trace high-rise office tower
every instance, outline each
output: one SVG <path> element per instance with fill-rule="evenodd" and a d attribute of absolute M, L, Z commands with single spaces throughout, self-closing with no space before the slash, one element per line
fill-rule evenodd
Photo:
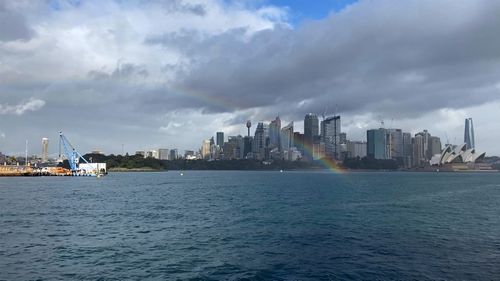
<path fill-rule="evenodd" d="M 252 157 L 252 150 L 253 138 L 250 136 L 245 136 L 243 139 L 243 151 L 242 158 L 245 159 L 249 157 Z"/>
<path fill-rule="evenodd" d="M 412 138 L 411 133 L 405 132 L 403 132 L 403 157 L 404 167 L 409 168 L 411 168 L 412 164 L 413 153 Z"/>
<path fill-rule="evenodd" d="M 275 120 L 271 121 L 270 125 L 269 126 L 269 136 L 270 146 L 273 148 L 278 148 L 281 152 L 281 142 L 280 138 L 281 138 L 280 134 L 281 128 L 281 121 L 278 115 Z"/>
<path fill-rule="evenodd" d="M 42 138 L 42 163 L 44 163 L 48 162 L 48 155 L 49 139 L 47 138 Z"/>
<path fill-rule="evenodd" d="M 316 115 L 312 113 L 307 113 L 309 114 L 305 115 L 304 122 L 304 140 L 308 145 L 312 145 L 313 142 L 315 137 L 319 135 L 319 121 L 317 115 Z"/>
<path fill-rule="evenodd" d="M 430 139 L 429 150 L 429 154 L 431 157 L 437 154 L 441 154 L 442 150 L 442 145 L 439 137 L 433 136 L 431 136 Z"/>
<path fill-rule="evenodd" d="M 216 145 L 220 147 L 221 148 L 223 147 L 224 143 L 224 133 L 222 132 L 217 132 L 216 135 Z"/>
<path fill-rule="evenodd" d="M 422 150 L 423 156 L 422 160 L 425 161 L 430 160 L 432 157 L 432 153 L 430 145 L 431 134 L 426 130 L 423 130 L 423 131 L 416 134 L 416 136 L 418 135 L 422 137 L 421 142 L 421 146 L 422 146 L 418 151 Z"/>
<path fill-rule="evenodd" d="M 293 120 L 291 123 L 284 127 L 281 131 L 282 136 L 281 141 L 281 146 L 283 150 L 285 158 L 285 159 L 290 161 L 293 160 L 292 151 L 292 147 L 294 147 L 294 131 L 293 124 L 294 126 Z"/>
<path fill-rule="evenodd" d="M 203 140 L 201 149 L 200 150 L 201 155 L 202 159 L 209 159 L 210 155 L 211 140 Z"/>
<path fill-rule="evenodd" d="M 468 118 L 466 119 L 465 120 L 464 144 L 465 142 L 467 150 L 468 149 L 475 148 L 475 144 L 474 131 L 472 118 Z"/>
<path fill-rule="evenodd" d="M 340 141 L 341 125 L 341 121 L 340 116 L 335 116 L 329 117 L 322 121 L 321 122 L 321 136 L 322 140 L 325 144 L 325 148 L 327 156 L 332 157 L 339 159 L 340 157 Z"/>
<path fill-rule="evenodd" d="M 257 126 L 254 137 L 253 142 L 253 148 L 252 150 L 254 154 L 254 158 L 260 160 L 264 160 L 266 156 L 266 152 L 267 144 L 269 138 L 268 133 L 268 126 L 260 121 Z"/>
<path fill-rule="evenodd" d="M 390 159 L 395 159 L 399 161 L 402 161 L 403 155 L 403 133 L 401 129 L 386 129 L 387 139 L 386 143 L 387 147 L 388 157 Z"/>
<path fill-rule="evenodd" d="M 386 129 L 381 128 L 379 129 L 372 129 L 367 131 L 367 156 L 374 159 L 389 159 L 389 154 L 387 150 L 387 134 Z"/>

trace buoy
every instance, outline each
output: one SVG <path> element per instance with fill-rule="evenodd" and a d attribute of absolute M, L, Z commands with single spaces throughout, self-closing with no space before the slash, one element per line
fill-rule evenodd
<path fill-rule="evenodd" d="M 180 175 L 181 176 L 185 175 L 181 172 Z"/>

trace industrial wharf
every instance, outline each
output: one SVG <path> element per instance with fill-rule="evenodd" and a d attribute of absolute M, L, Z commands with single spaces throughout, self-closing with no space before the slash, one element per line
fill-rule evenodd
<path fill-rule="evenodd" d="M 60 167 L 46 167 L 40 168 L 27 166 L 9 165 L 0 166 L 0 177 L 17 177 L 24 176 L 28 177 L 33 176 L 72 176 L 71 170 Z"/>
<path fill-rule="evenodd" d="M 31 166 L 28 161 L 27 153 L 28 149 L 26 147 L 26 153 L 25 162 L 28 165 L 7 165 L 7 163 L 0 167 L 0 177 L 19 177 L 23 176 L 27 177 L 34 176 L 85 176 L 100 177 L 107 174 L 106 163 L 91 163 L 86 159 L 75 149 L 64 135 L 60 131 L 60 151 L 61 149 L 61 144 L 64 149 L 64 153 L 71 169 L 60 167 L 41 167 Z M 80 163 L 80 158 L 84 162 Z"/>

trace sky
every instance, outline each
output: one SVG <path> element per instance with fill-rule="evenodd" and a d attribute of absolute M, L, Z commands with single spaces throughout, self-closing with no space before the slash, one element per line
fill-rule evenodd
<path fill-rule="evenodd" d="M 255 129 L 257 122 L 268 122 L 279 115 L 283 123 L 294 122 L 296 130 L 302 131 L 304 115 L 311 112 L 321 115 L 341 114 L 342 128 L 350 140 L 366 140 L 366 129 L 381 127 L 399 128 L 414 134 L 424 129 L 441 138 L 443 143 L 463 142 L 464 118 L 473 117 L 477 149 L 492 155 L 500 155 L 500 35 L 500 1 L 480 0 L 328 0 L 322 1 L 250 0 L 90 1 L 67 0 L 13 1 L 0 0 L 0 152 L 22 156 L 28 139 L 31 154 L 40 154 L 42 137 L 50 138 L 50 152 L 54 157 L 58 150 L 58 132 L 62 131 L 81 153 L 99 149 L 107 154 L 144 150 L 167 148 L 198 150 L 202 141 L 222 131 L 227 135 L 246 134 L 245 120 L 252 120 Z"/>

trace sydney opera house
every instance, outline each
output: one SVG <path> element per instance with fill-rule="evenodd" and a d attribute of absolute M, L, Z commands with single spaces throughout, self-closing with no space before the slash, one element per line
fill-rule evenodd
<path fill-rule="evenodd" d="M 448 164 L 472 164 L 481 159 L 485 158 L 485 152 L 480 152 L 476 151 L 475 146 L 473 123 L 471 118 L 465 119 L 465 124 L 464 143 L 460 145 L 453 145 L 449 144 L 442 150 L 441 154 L 434 155 L 430 161 L 430 166 L 440 166 Z"/>
<path fill-rule="evenodd" d="M 447 164 L 468 163 L 475 163 L 476 161 L 485 157 L 485 152 L 480 153 L 475 150 L 475 148 L 467 148 L 467 144 L 466 143 L 459 145 L 447 145 L 443 150 L 441 154 L 434 155 L 430 161 L 431 166 L 439 166 Z"/>

